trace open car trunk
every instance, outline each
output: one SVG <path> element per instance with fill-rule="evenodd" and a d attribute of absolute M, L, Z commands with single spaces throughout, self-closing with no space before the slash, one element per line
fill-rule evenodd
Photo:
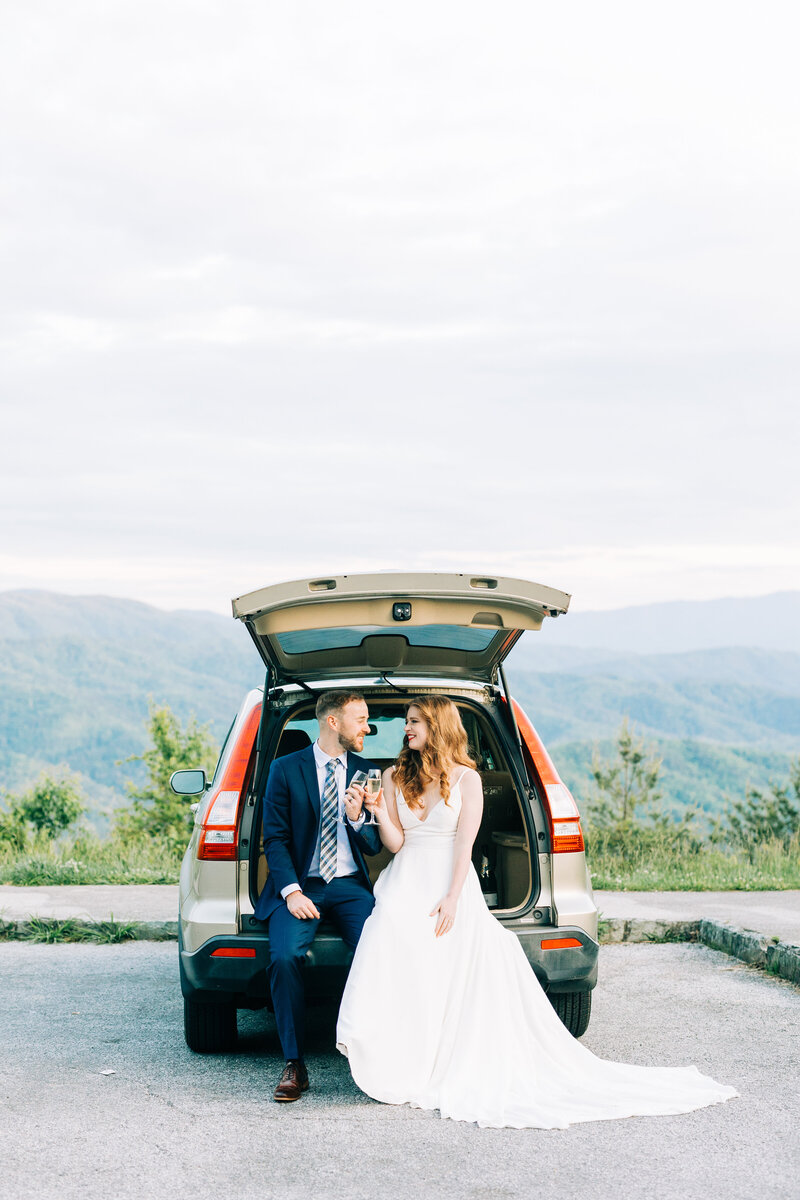
<path fill-rule="evenodd" d="M 473 848 L 473 863 L 480 876 L 482 859 L 486 857 L 496 882 L 497 898 L 496 912 L 516 911 L 533 903 L 539 896 L 538 856 L 530 852 L 535 836 L 531 815 L 523 802 L 524 786 L 514 752 L 497 719 L 490 714 L 489 706 L 454 693 L 452 697 L 457 704 L 468 735 L 470 750 L 482 779 L 484 796 L 483 820 Z M 379 695 L 368 689 L 364 694 L 370 709 L 371 734 L 365 739 L 362 755 L 384 769 L 393 763 L 401 746 L 406 705 L 412 694 L 402 697 L 383 689 Z M 314 742 L 318 731 L 313 701 L 302 701 L 285 714 L 274 757 L 295 752 Z M 258 832 L 250 874 L 253 885 L 252 904 L 263 887 L 269 869 L 263 851 L 261 813 L 256 813 Z M 392 858 L 385 847 L 379 855 L 367 859 L 372 883 Z"/>

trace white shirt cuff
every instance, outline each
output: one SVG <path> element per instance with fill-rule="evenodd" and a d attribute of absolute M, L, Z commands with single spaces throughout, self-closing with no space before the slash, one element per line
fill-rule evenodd
<path fill-rule="evenodd" d="M 356 831 L 360 830 L 366 820 L 366 816 L 363 810 L 356 821 L 351 820 L 348 816 L 347 820 L 351 827 Z"/>
<path fill-rule="evenodd" d="M 290 894 L 302 890 L 299 883 L 294 883 L 287 886 L 281 890 L 281 896 L 286 900 Z"/>

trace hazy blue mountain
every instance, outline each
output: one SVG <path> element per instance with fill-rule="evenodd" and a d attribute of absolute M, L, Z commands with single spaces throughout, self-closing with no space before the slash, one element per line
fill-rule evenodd
<path fill-rule="evenodd" d="M 741 746 L 723 746 L 707 741 L 655 738 L 648 741 L 649 749 L 662 760 L 660 782 L 664 809 L 678 815 L 685 807 L 698 808 L 710 818 L 719 813 L 728 798 L 742 798 L 748 785 L 766 788 L 771 780 L 780 784 L 788 779 L 790 763 L 797 756 L 768 750 L 760 751 Z M 596 742 L 584 741 L 562 743 L 551 747 L 551 753 L 560 774 L 583 808 L 593 792 L 591 769 L 593 756 L 596 752 L 602 760 L 612 758 L 613 739 L 607 738 Z"/>
<path fill-rule="evenodd" d="M 0 593 L 0 785 L 15 791 L 27 785 L 47 765 L 63 763 L 82 775 L 87 793 L 99 809 L 117 804 L 134 769 L 116 762 L 144 749 L 148 698 L 170 705 L 183 720 L 193 714 L 221 740 L 246 690 L 263 681 L 263 667 L 244 627 L 233 619 L 205 612 L 165 612 L 134 601 L 101 597 L 73 597 L 33 591 Z M 725 794 L 740 794 L 748 781 L 763 785 L 770 776 L 785 777 L 789 758 L 800 750 L 800 655 L 797 650 L 744 646 L 645 654 L 609 647 L 551 645 L 544 634 L 527 634 L 508 659 L 510 685 L 546 741 L 569 782 L 583 795 L 594 743 L 608 743 L 626 715 L 664 756 L 664 791 L 671 803 L 699 802 L 714 808 Z M 593 614 L 611 620 L 621 614 Z"/>
<path fill-rule="evenodd" d="M 599 676 L 648 682 L 676 682 L 682 679 L 761 687 L 800 696 L 800 654 L 758 648 L 736 647 L 669 654 L 645 655 L 607 651 L 590 648 L 536 644 L 537 633 L 524 636 L 508 657 L 506 668 L 510 676 L 515 673 L 581 676 Z"/>
<path fill-rule="evenodd" d="M 114 806 L 124 793 L 124 780 L 137 774 L 135 765 L 118 766 L 117 762 L 145 748 L 148 699 L 167 704 L 184 720 L 194 714 L 221 741 L 247 689 L 263 681 L 262 663 L 243 625 L 212 613 L 167 613 L 136 602 L 100 597 L 72 597 L 36 592 L 0 593 L 0 784 L 10 791 L 25 787 L 46 766 L 63 764 L 83 776 L 84 788 L 99 807 Z"/>
<path fill-rule="evenodd" d="M 531 636 L 541 638 L 543 645 L 592 647 L 604 650 L 649 654 L 672 653 L 730 647 L 760 647 L 774 650 L 800 652 L 800 592 L 794 591 L 752 598 L 733 598 L 703 601 L 682 601 L 645 605 L 601 612 L 570 612 L 556 619 L 546 619 L 541 633 Z"/>
<path fill-rule="evenodd" d="M 72 596 L 30 589 L 0 592 L 0 641 L 21 641 L 44 638 L 86 639 L 118 643 L 156 641 L 196 648 L 201 638 L 241 647 L 252 646 L 244 626 L 232 618 L 209 612 L 192 610 L 164 611 L 137 601 L 101 596 Z"/>
<path fill-rule="evenodd" d="M 792 694 L 766 687 L 742 686 L 726 681 L 677 679 L 670 682 L 601 675 L 534 674 L 517 670 L 508 672 L 511 689 L 547 743 L 604 736 L 628 716 L 644 735 L 702 738 L 724 743 L 780 748 L 788 752 L 800 746 L 800 694 Z"/>

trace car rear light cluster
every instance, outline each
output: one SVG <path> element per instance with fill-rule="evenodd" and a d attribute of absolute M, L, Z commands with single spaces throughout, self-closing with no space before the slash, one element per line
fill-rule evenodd
<path fill-rule="evenodd" d="M 211 797 L 203 817 L 196 858 L 203 860 L 234 861 L 238 858 L 238 829 L 240 805 L 244 791 L 245 779 L 260 719 L 261 707 L 260 703 L 252 709 L 240 730 L 223 773 L 219 788 Z"/>
<path fill-rule="evenodd" d="M 564 783 L 545 783 L 545 789 L 550 817 L 551 829 L 552 853 L 558 853 L 583 851 L 585 847 L 578 808 L 571 793 Z"/>
<path fill-rule="evenodd" d="M 232 790 L 220 790 L 212 800 L 205 815 L 198 848 L 198 858 L 208 860 L 213 859 L 228 860 L 237 858 L 238 842 L 236 825 L 240 792 Z"/>

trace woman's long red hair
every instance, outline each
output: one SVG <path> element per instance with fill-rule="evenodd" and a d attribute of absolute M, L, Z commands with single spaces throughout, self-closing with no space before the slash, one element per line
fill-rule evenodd
<path fill-rule="evenodd" d="M 408 706 L 416 708 L 426 723 L 428 731 L 426 744 L 421 751 L 410 749 L 406 737 L 394 766 L 394 782 L 400 789 L 407 804 L 411 807 L 421 807 L 421 797 L 427 785 L 440 775 L 440 794 L 447 804 L 450 793 L 449 769 L 456 765 L 475 768 L 476 764 L 469 754 L 467 734 L 456 705 L 445 696 L 432 695 L 412 700 Z"/>

